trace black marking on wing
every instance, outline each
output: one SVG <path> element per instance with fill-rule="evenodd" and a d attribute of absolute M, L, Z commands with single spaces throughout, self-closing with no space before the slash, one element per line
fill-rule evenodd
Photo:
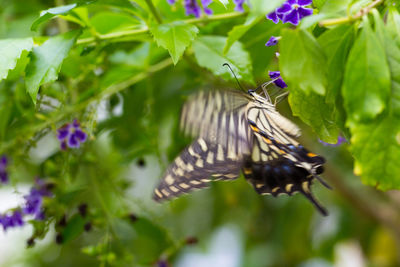
<path fill-rule="evenodd" d="M 239 175 L 243 160 L 240 154 L 233 158 L 228 158 L 228 153 L 227 149 L 220 145 L 211 143 L 201 138 L 195 141 L 180 154 L 169 167 L 166 172 L 160 183 L 155 190 L 153 197 L 156 201 L 161 201 L 177 197 L 184 193 L 188 193 L 196 189 L 200 189 L 208 186 L 211 181 L 236 179 Z"/>
<path fill-rule="evenodd" d="M 294 148 L 290 153 L 292 154 L 299 153 L 303 160 L 305 162 L 309 163 L 309 168 L 307 168 L 295 161 L 288 159 L 283 155 L 279 155 L 279 157 L 271 161 L 265 162 L 253 162 L 250 157 L 246 160 L 243 169 L 244 176 L 252 185 L 257 193 L 264 195 L 269 193 L 275 197 L 281 194 L 286 194 L 291 195 L 296 192 L 302 193 L 306 198 L 310 200 L 319 211 L 325 216 L 328 214 L 326 210 L 315 198 L 312 193 L 310 188 L 315 178 L 320 179 L 317 175 L 323 172 L 322 165 L 325 161 L 322 157 L 312 154 L 312 157 L 307 155 L 306 150 L 302 147 L 298 148 Z"/>

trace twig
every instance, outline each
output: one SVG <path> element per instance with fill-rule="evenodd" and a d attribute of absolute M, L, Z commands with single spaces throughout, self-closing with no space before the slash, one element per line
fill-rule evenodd
<path fill-rule="evenodd" d="M 67 116 L 83 109 L 94 102 L 101 100 L 112 95 L 121 91 L 146 78 L 150 74 L 157 72 L 169 66 L 173 63 L 170 57 L 150 67 L 147 72 L 142 72 L 134 76 L 130 79 L 124 81 L 118 84 L 112 85 L 104 90 L 99 94 L 85 101 L 76 104 L 72 106 L 67 106 L 62 109 L 54 114 L 47 120 L 42 123 L 32 126 L 21 131 L 19 138 L 15 138 L 7 142 L 1 143 L 0 148 L 0 154 L 17 144 L 19 141 L 24 142 L 28 139 L 30 139 L 38 132 L 49 127 L 62 119 Z"/>
<path fill-rule="evenodd" d="M 145 0 L 145 1 L 154 17 L 159 24 L 163 23 L 162 22 L 161 16 L 159 14 L 157 10 L 151 0 Z"/>
<path fill-rule="evenodd" d="M 94 42 L 98 40 L 105 40 L 123 38 L 123 37 L 132 36 L 149 33 L 149 29 L 146 25 L 142 28 L 108 34 L 100 35 L 93 37 L 78 39 L 77 44 L 86 44 Z M 240 17 L 246 15 L 246 13 L 236 12 L 232 12 L 230 13 L 220 14 L 212 16 L 182 20 L 182 22 L 191 24 L 204 23 L 215 21 L 235 18 Z"/>
<path fill-rule="evenodd" d="M 359 10 L 355 15 L 351 16 L 344 17 L 324 20 L 319 22 L 319 26 L 323 27 L 335 25 L 342 24 L 354 21 L 359 19 L 370 12 L 373 8 L 383 3 L 385 1 L 383 0 L 375 0 L 369 5 Z"/>

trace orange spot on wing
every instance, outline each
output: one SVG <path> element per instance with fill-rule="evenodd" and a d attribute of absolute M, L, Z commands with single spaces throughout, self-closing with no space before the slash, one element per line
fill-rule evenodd
<path fill-rule="evenodd" d="M 255 132 L 259 132 L 259 129 L 256 127 L 252 125 L 250 125 L 251 129 Z"/>
<path fill-rule="evenodd" d="M 263 137 L 264 141 L 268 144 L 272 144 L 271 140 L 267 139 L 269 138 Z"/>
<path fill-rule="evenodd" d="M 312 157 L 316 157 L 317 155 L 313 153 L 309 152 L 308 154 L 307 152 L 307 156 Z"/>

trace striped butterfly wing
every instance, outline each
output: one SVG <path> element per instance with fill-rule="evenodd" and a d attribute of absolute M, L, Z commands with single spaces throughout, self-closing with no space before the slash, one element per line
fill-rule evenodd
<path fill-rule="evenodd" d="M 245 155 L 249 155 L 253 136 L 247 122 L 246 109 L 248 102 L 247 96 L 243 94 L 230 91 L 217 91 L 213 92 L 201 92 L 190 97 L 183 107 L 181 118 L 181 127 L 185 133 L 197 138 L 194 142 L 181 153 L 168 168 L 160 183 L 154 192 L 154 199 L 160 201 L 177 197 L 183 193 L 188 193 L 193 190 L 207 187 L 211 181 L 222 180 L 230 180 L 235 179 L 239 176 Z"/>
<path fill-rule="evenodd" d="M 241 92 L 225 90 L 219 91 L 200 92 L 191 96 L 185 104 L 182 111 L 181 120 L 181 128 L 185 134 L 194 137 L 200 137 L 210 142 L 219 144 L 228 149 L 228 156 L 249 154 L 251 149 L 253 136 L 247 121 L 246 107 L 250 100 L 248 95 Z"/>
<path fill-rule="evenodd" d="M 296 192 L 300 192 L 309 199 L 322 214 L 327 215 L 326 211 L 318 202 L 311 193 L 310 187 L 315 177 L 326 185 L 318 175 L 322 172 L 322 165 L 326 161 L 321 157 L 309 152 L 297 142 L 294 138 L 300 136 L 300 130 L 291 122 L 279 114 L 275 109 L 273 105 L 266 101 L 264 102 L 252 102 L 248 104 L 247 112 L 249 124 L 254 134 L 254 141 L 251 156 L 247 157 L 243 169 L 244 174 L 246 178 L 253 186 L 257 193 L 262 194 L 269 194 L 276 196 L 283 194 L 287 194 L 291 195 Z"/>
<path fill-rule="evenodd" d="M 198 138 L 177 157 L 167 170 L 160 183 L 155 190 L 153 198 L 157 201 L 161 201 L 177 197 L 184 193 L 188 193 L 196 189 L 200 189 L 208 186 L 211 181 L 236 179 L 239 175 L 242 164 L 242 158 L 238 156 L 235 158 L 227 158 L 228 150 L 220 144 L 211 143 L 202 138 Z"/>

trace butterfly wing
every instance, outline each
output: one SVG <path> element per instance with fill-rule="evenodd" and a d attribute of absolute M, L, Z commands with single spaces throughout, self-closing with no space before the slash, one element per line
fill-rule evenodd
<path fill-rule="evenodd" d="M 200 189 L 208 186 L 211 181 L 222 180 L 230 180 L 235 179 L 239 176 L 243 158 L 238 156 L 231 158 L 228 157 L 228 150 L 220 144 L 211 143 L 202 138 L 198 138 L 177 157 L 169 167 L 157 188 L 155 189 L 153 198 L 157 201 L 161 201 L 177 197 L 184 193 L 188 193 L 196 189 Z"/>
<path fill-rule="evenodd" d="M 252 153 L 246 160 L 243 169 L 245 177 L 253 186 L 257 193 L 262 194 L 270 194 L 274 196 L 281 194 L 287 194 L 291 195 L 296 192 L 300 192 L 309 199 L 322 214 L 327 215 L 326 210 L 318 202 L 311 193 L 310 187 L 314 178 L 320 179 L 317 174 L 322 173 L 322 166 L 325 161 L 322 157 L 309 152 L 298 143 L 293 137 L 298 136 L 299 132 L 296 126 L 286 119 L 281 122 L 281 116 L 274 110 L 273 106 L 265 105 L 258 103 L 249 103 L 248 110 L 248 120 L 251 128 L 254 134 L 254 139 Z"/>
<path fill-rule="evenodd" d="M 197 138 L 194 142 L 181 153 L 168 168 L 160 183 L 154 192 L 154 199 L 160 201 L 177 197 L 183 193 L 188 193 L 193 190 L 207 187 L 211 181 L 220 180 L 229 180 L 236 179 L 239 175 L 245 156 L 250 154 L 251 142 L 252 134 L 247 122 L 246 107 L 248 100 L 245 95 L 232 91 L 217 91 L 213 92 L 200 92 L 190 97 L 183 107 L 181 118 L 181 127 L 185 133 Z"/>
<path fill-rule="evenodd" d="M 220 144 L 224 147 L 230 149 L 234 149 L 234 154 L 244 155 L 250 153 L 252 142 L 252 134 L 247 121 L 246 107 L 249 102 L 248 95 L 235 91 L 224 90 L 218 91 L 200 92 L 191 96 L 183 107 L 181 118 L 181 128 L 185 134 L 195 137 L 200 137 L 212 143 Z"/>

